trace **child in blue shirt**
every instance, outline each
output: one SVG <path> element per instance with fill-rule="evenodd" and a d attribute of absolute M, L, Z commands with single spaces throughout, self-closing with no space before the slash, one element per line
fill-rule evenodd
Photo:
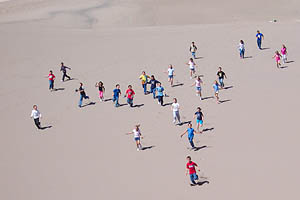
<path fill-rule="evenodd" d="M 158 105 L 159 103 L 162 107 L 164 104 L 163 103 L 163 99 L 164 93 L 163 95 L 164 89 L 161 85 L 161 83 L 157 83 L 157 86 L 155 90 L 157 95 L 156 95 L 158 99 Z"/>
<path fill-rule="evenodd" d="M 193 150 L 194 148 L 195 150 L 195 146 L 193 141 L 194 135 L 194 133 L 201 134 L 201 132 L 197 132 L 192 128 L 192 124 L 190 122 L 188 125 L 188 129 L 182 134 L 179 136 L 182 137 L 187 133 L 188 133 L 188 139 Z"/>
<path fill-rule="evenodd" d="M 121 85 L 117 84 L 115 89 L 113 91 L 113 95 L 112 93 L 113 97 L 113 102 L 115 102 L 115 107 L 119 107 L 120 106 L 119 102 L 119 98 L 121 94 L 120 86 Z"/>

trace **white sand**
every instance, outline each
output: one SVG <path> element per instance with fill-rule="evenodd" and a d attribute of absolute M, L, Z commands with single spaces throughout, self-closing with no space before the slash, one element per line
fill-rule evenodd
<path fill-rule="evenodd" d="M 299 50 L 299 1 L 253 1 L 246 3 L 230 0 L 224 6 L 217 1 L 153 1 L 126 1 L 16 0 L 0 4 L 0 44 L 1 65 L 0 93 L 1 97 L 0 178 L 0 199 L 10 200 L 109 199 L 211 199 L 251 200 L 256 199 L 299 199 L 298 184 L 300 176 L 298 116 L 299 112 L 298 98 L 300 70 L 297 66 Z M 208 146 L 194 153 L 188 150 L 189 145 L 186 137 L 180 139 L 179 135 L 186 130 L 186 125 L 180 127 L 172 125 L 172 114 L 169 106 L 161 108 L 149 95 L 144 97 L 138 78 L 142 70 L 155 75 L 162 83 L 170 97 L 164 99 L 166 103 L 171 102 L 173 97 L 177 97 L 181 110 L 182 121 L 192 120 L 196 106 L 201 106 L 205 116 L 205 128 L 215 128 L 195 137 L 196 146 Z M 212 82 L 216 79 L 217 66 L 222 65 L 228 77 L 224 84 L 234 87 L 220 92 L 220 100 L 232 100 L 219 105 L 212 99 L 201 101 L 197 98 L 185 64 L 190 56 L 188 49 L 191 41 L 195 41 L 202 59 L 197 59 L 197 74 L 202 74 L 204 82 L 203 95 L 207 97 L 212 96 Z M 129 83 L 137 93 L 133 103 L 145 105 L 131 110 L 127 105 L 116 109 L 111 102 L 99 103 L 98 92 L 94 85 L 99 80 L 103 81 L 107 91 L 105 97 L 110 98 L 115 84 L 120 83 L 123 94 Z M 202 179 L 211 182 L 200 187 L 189 187 L 189 177 L 185 176 L 186 155 L 191 155 L 193 160 L 200 165 Z M 280 49 L 282 43 L 286 44 L 289 53 L 288 59 L 295 61 L 283 69 L 276 69 L 273 52 Z M 132 130 L 135 123 L 140 123 L 143 135 L 142 145 L 155 147 L 137 153 L 132 136 L 124 135 Z M 87 93 L 96 104 L 79 109 L 77 105 L 79 97 L 74 91 L 81 80 L 84 84 Z M 53 125 L 49 129 L 38 131 L 29 117 L 33 103 L 37 104 L 43 116 L 42 125 Z M 163 73 L 171 62 L 175 67 L 175 83 L 183 83 L 183 86 L 172 88 L 167 84 L 167 75 Z M 78 79 L 62 83 L 59 68 L 61 61 L 73 69 L 68 74 Z M 55 86 L 65 90 L 50 93 L 46 76 L 51 68 L 57 78 Z M 255 34 L 258 28 L 266 35 L 262 46 L 270 49 L 259 51 L 256 46 Z M 240 39 L 245 40 L 246 56 L 253 57 L 243 60 L 239 59 L 237 46 Z M 273 19 L 277 19 L 278 23 L 268 23 Z M 121 97 L 121 104 L 125 103 L 125 99 Z"/>

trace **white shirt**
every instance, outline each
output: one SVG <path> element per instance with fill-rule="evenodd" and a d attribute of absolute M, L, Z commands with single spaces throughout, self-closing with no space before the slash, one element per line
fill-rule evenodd
<path fill-rule="evenodd" d="M 239 49 L 242 50 L 244 50 L 245 47 L 244 44 L 240 43 L 239 45 Z"/>
<path fill-rule="evenodd" d="M 196 52 L 196 47 L 193 45 L 190 46 L 190 51 L 192 52 Z"/>
<path fill-rule="evenodd" d="M 139 138 L 141 135 L 140 130 L 137 131 L 136 129 L 133 130 L 134 138 Z"/>
<path fill-rule="evenodd" d="M 40 112 L 37 110 L 32 110 L 31 117 L 34 119 L 40 118 L 41 116 Z"/>
<path fill-rule="evenodd" d="M 173 69 L 169 68 L 168 71 L 168 75 L 172 76 L 174 72 L 174 69 L 172 68 Z"/>
<path fill-rule="evenodd" d="M 173 103 L 172 106 L 173 112 L 175 112 L 179 111 L 179 107 L 180 107 L 178 103 Z"/>
<path fill-rule="evenodd" d="M 189 61 L 188 65 L 189 63 L 189 68 L 192 69 L 194 69 L 195 63 L 190 61 Z"/>
<path fill-rule="evenodd" d="M 197 80 L 196 78 L 195 83 L 196 87 L 201 87 L 202 80 L 201 82 L 201 80 Z"/>

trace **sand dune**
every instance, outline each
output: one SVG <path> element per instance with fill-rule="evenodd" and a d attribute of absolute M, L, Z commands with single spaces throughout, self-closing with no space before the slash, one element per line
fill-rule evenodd
<path fill-rule="evenodd" d="M 299 161 L 297 154 L 300 150 L 297 144 L 299 139 L 297 125 L 299 109 L 297 100 L 299 88 L 298 83 L 300 73 L 297 58 L 299 43 L 299 1 L 262 1 L 258 8 L 259 1 L 244 3 L 232 0 L 222 7 L 217 1 L 81 1 L 13 0 L 0 5 L 1 20 L 0 33 L 1 98 L 0 171 L 0 198 L 8 200 L 99 199 L 187 199 L 194 198 L 217 199 L 298 199 Z M 204 127 L 209 130 L 195 137 L 195 144 L 203 148 L 197 151 L 190 151 L 187 138 L 178 136 L 188 127 L 173 125 L 170 106 L 161 107 L 148 95 L 144 95 L 138 77 L 143 70 L 161 81 L 169 97 L 164 98 L 166 103 L 170 103 L 173 97 L 177 98 L 181 107 L 182 120 L 196 122 L 192 119 L 196 106 L 201 106 L 205 116 Z M 109 99 L 115 84 L 120 83 L 123 94 L 129 83 L 137 94 L 134 103 L 141 106 L 132 109 L 125 105 L 116 109 L 111 101 L 103 102 L 98 101 L 98 92 L 94 85 L 99 80 L 103 81 L 107 91 L 104 96 Z M 190 56 L 188 49 L 192 40 L 197 44 L 201 58 L 196 60 L 196 73 L 203 76 L 204 85 L 203 94 L 207 99 L 202 101 L 196 96 L 193 81 L 189 79 L 188 68 L 185 64 Z M 200 178 L 211 182 L 198 187 L 190 187 L 188 178 L 185 174 L 186 155 L 191 155 L 193 160 L 201 167 Z M 230 89 L 220 91 L 220 98 L 225 102 L 219 105 L 212 98 L 212 84 L 216 77 L 217 68 L 221 65 L 229 78 L 224 82 Z M 142 144 L 149 149 L 137 153 L 133 137 L 124 134 L 133 129 L 136 123 L 140 123 L 144 137 Z M 279 50 L 283 43 L 287 45 L 289 63 L 278 70 L 272 57 L 275 50 Z M 30 118 L 32 104 L 37 104 L 43 116 L 42 125 L 53 127 L 41 131 L 37 130 Z M 87 93 L 96 104 L 78 108 L 79 95 L 74 90 L 79 87 L 79 82 L 83 82 Z M 60 83 L 61 74 L 59 70 L 61 60 L 72 69 L 68 72 L 75 80 Z M 175 66 L 175 83 L 181 86 L 170 88 L 165 72 L 170 63 Z M 47 75 L 51 68 L 57 78 L 55 86 L 63 89 L 49 93 Z M 255 36 L 257 28 L 265 34 L 264 51 L 257 50 Z M 238 43 L 241 38 L 245 41 L 247 59 L 241 60 L 238 54 Z M 277 18 L 277 24 L 267 21 Z M 121 104 L 126 104 L 125 98 L 121 98 Z"/>

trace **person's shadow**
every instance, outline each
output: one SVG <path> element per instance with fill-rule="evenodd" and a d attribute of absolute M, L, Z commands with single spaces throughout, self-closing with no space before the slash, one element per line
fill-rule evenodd
<path fill-rule="evenodd" d="M 44 130 L 50 128 L 52 128 L 52 126 L 50 125 L 48 126 L 42 127 L 39 129 Z"/>
<path fill-rule="evenodd" d="M 142 147 L 142 150 L 146 150 L 151 149 L 155 147 L 156 146 L 152 145 L 150 146 Z"/>
<path fill-rule="evenodd" d="M 198 184 L 196 185 L 201 186 L 206 183 L 209 184 L 209 181 L 200 181 L 196 183 Z"/>

